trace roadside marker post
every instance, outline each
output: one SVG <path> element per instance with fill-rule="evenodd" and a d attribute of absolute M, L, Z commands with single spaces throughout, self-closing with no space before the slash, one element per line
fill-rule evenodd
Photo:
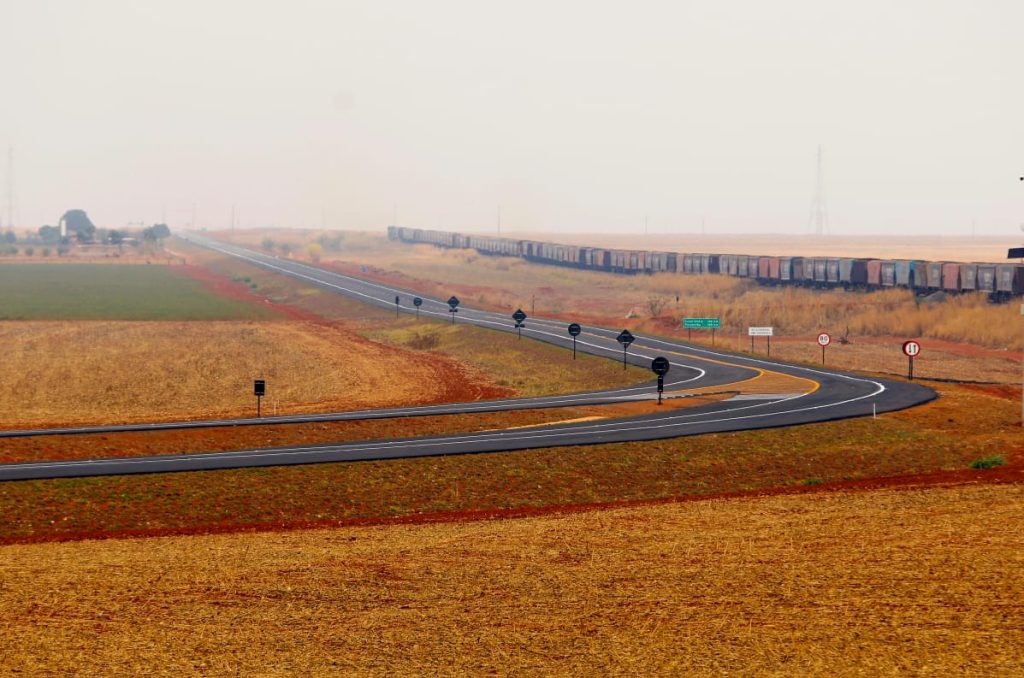
<path fill-rule="evenodd" d="M 515 322 L 515 327 L 518 333 L 519 339 L 521 339 L 521 331 L 524 324 L 525 319 L 527 319 L 527 316 L 524 311 L 520 308 L 513 313 L 512 317 Z"/>
<path fill-rule="evenodd" d="M 452 320 L 452 324 L 455 324 L 455 315 L 458 311 L 458 307 L 460 303 L 459 299 L 453 295 L 447 302 L 450 308 L 449 312 L 451 315 Z"/>
<path fill-rule="evenodd" d="M 688 330 L 688 342 L 692 340 L 692 329 L 711 329 L 712 335 L 712 346 L 715 346 L 715 330 L 721 327 L 720 318 L 684 318 L 682 324 L 683 328 Z"/>
<path fill-rule="evenodd" d="M 396 315 L 396 317 L 399 317 L 400 313 L 400 298 L 397 294 L 395 297 Z"/>
<path fill-rule="evenodd" d="M 751 346 L 751 353 L 754 353 L 754 337 L 763 336 L 767 338 L 767 354 L 770 358 L 770 341 L 773 334 L 773 327 L 748 327 L 748 334 L 750 338 Z"/>
<path fill-rule="evenodd" d="M 254 394 L 257 398 L 257 417 L 261 419 L 261 400 L 266 392 L 265 380 L 261 379 L 254 380 Z"/>
<path fill-rule="evenodd" d="M 422 298 L 414 297 L 413 304 L 416 310 L 416 315 L 417 321 L 419 318 L 419 309 L 423 302 Z"/>
<path fill-rule="evenodd" d="M 908 379 L 913 381 L 913 365 L 915 357 L 920 354 L 921 348 L 920 344 L 916 341 L 910 340 L 903 343 L 902 348 L 903 352 L 908 358 Z"/>
<path fill-rule="evenodd" d="M 575 322 L 568 325 L 568 333 L 571 335 L 573 343 L 573 360 L 576 360 L 576 340 L 577 336 L 581 333 L 581 326 Z"/>
<path fill-rule="evenodd" d="M 827 333 L 822 332 L 818 335 L 817 339 L 817 343 L 821 346 L 822 354 L 822 365 L 825 365 L 825 350 L 827 346 L 831 344 L 831 336 Z"/>
<path fill-rule="evenodd" d="M 625 328 L 615 339 L 623 346 L 623 369 L 626 370 L 627 366 L 627 353 L 629 345 L 635 340 L 634 336 Z"/>
<path fill-rule="evenodd" d="M 667 358 L 660 356 L 653 359 L 651 365 L 651 369 L 657 376 L 658 405 L 662 405 L 662 396 L 664 389 L 664 377 L 668 372 L 670 368 L 670 364 Z"/>

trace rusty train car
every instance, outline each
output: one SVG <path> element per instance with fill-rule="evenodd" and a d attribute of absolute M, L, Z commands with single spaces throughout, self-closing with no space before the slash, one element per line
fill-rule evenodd
<path fill-rule="evenodd" d="M 780 285 L 824 288 L 865 289 L 906 288 L 920 295 L 941 291 L 951 294 L 986 293 L 992 301 L 1003 301 L 1024 295 L 1024 264 L 969 263 L 898 259 L 822 257 L 757 256 L 737 254 L 693 253 L 588 247 L 495 236 L 471 235 L 435 230 L 388 226 L 388 238 L 407 243 L 422 243 L 444 248 L 473 249 L 482 255 L 519 257 L 533 262 L 629 275 L 665 273 L 713 274 L 752 279 L 763 285 Z"/>

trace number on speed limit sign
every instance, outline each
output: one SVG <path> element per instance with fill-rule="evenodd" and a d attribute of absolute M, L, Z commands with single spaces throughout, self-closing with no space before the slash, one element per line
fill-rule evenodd
<path fill-rule="evenodd" d="M 824 347 L 830 345 L 831 341 L 831 336 L 827 333 L 822 333 L 818 335 L 817 340 L 818 344 Z"/>
<path fill-rule="evenodd" d="M 912 358 L 917 356 L 921 352 L 921 347 L 919 343 L 912 340 L 904 342 L 903 347 L 903 351 L 907 356 Z"/>

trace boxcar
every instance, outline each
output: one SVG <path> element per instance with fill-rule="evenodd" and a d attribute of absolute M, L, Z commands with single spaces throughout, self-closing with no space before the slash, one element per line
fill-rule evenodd
<path fill-rule="evenodd" d="M 943 287 L 943 282 L 944 262 L 927 262 L 927 289 L 939 289 Z"/>
<path fill-rule="evenodd" d="M 756 277 L 760 280 L 770 280 L 771 277 L 770 272 L 770 257 L 763 256 L 757 258 L 757 273 Z"/>
<path fill-rule="evenodd" d="M 977 281 L 978 265 L 973 263 L 960 264 L 960 289 L 963 291 L 973 291 L 977 289 Z"/>
<path fill-rule="evenodd" d="M 881 275 L 882 261 L 880 260 L 874 259 L 868 261 L 866 265 L 866 283 L 869 288 L 876 288 L 881 287 Z"/>
<path fill-rule="evenodd" d="M 995 293 L 996 269 L 996 265 L 992 264 L 979 264 L 977 271 L 977 290 L 991 293 Z"/>
<path fill-rule="evenodd" d="M 1024 265 L 1018 264 L 1002 264 L 996 266 L 996 294 L 999 299 L 1006 299 L 1010 297 L 1024 294 Z"/>
<path fill-rule="evenodd" d="M 745 255 L 739 255 L 737 258 L 737 271 L 736 275 L 739 277 L 747 277 L 748 275 L 749 257 Z"/>
<path fill-rule="evenodd" d="M 893 260 L 886 260 L 881 262 L 879 273 L 881 287 L 896 287 L 899 275 L 900 262 Z"/>
<path fill-rule="evenodd" d="M 842 258 L 839 263 L 839 278 L 844 287 L 862 287 L 867 285 L 867 261 L 863 259 Z"/>
<path fill-rule="evenodd" d="M 838 285 L 840 282 L 840 260 L 836 258 L 828 258 L 826 261 L 826 280 L 829 285 Z"/>
<path fill-rule="evenodd" d="M 948 292 L 957 292 L 961 291 L 961 264 L 957 263 L 945 263 L 941 265 L 941 277 L 942 289 Z"/>

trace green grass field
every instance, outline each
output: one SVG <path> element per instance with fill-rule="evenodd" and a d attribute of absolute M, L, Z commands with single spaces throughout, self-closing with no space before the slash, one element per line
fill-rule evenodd
<path fill-rule="evenodd" d="M 201 283 L 171 268 L 151 265 L 29 264 L 5 264 L 0 267 L 0 320 L 207 320 L 258 319 L 276 317 L 274 312 L 254 304 L 222 297 L 204 289 Z"/>

